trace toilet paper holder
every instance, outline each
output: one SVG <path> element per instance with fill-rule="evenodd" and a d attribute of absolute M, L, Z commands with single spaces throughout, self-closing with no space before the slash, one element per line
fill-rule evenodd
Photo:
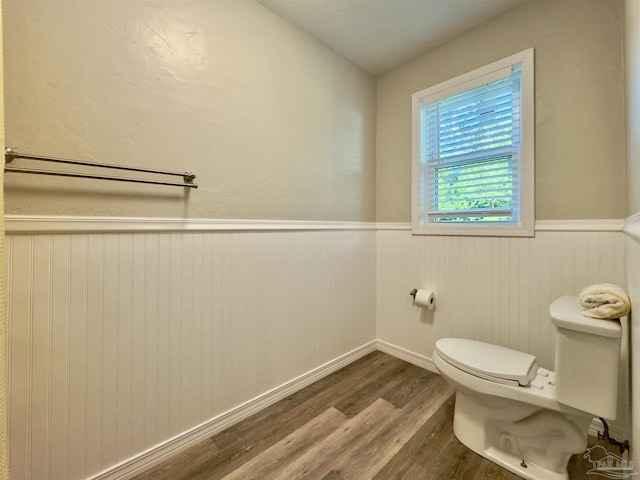
<path fill-rule="evenodd" d="M 435 307 L 435 296 L 434 292 L 426 290 L 415 288 L 409 293 L 413 298 L 413 304 L 419 307 L 423 307 L 429 310 L 433 310 Z"/>

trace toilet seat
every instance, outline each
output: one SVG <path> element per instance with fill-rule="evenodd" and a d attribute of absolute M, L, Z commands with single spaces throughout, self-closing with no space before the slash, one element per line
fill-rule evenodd
<path fill-rule="evenodd" d="M 535 377 L 538 367 L 536 357 L 528 354 L 503 347 L 469 339 L 453 338 L 444 338 L 436 341 L 435 349 L 439 356 L 448 363 L 457 368 L 475 376 L 497 383 L 513 386 L 528 386 Z"/>

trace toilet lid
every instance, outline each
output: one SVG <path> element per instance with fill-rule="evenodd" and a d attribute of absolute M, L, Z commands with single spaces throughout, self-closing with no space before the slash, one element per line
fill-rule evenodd
<path fill-rule="evenodd" d="M 466 372 L 499 383 L 526 386 L 532 381 L 536 374 L 537 368 L 537 362 L 535 356 L 503 347 L 468 339 L 450 338 L 436 340 L 436 351 L 443 360 Z"/>

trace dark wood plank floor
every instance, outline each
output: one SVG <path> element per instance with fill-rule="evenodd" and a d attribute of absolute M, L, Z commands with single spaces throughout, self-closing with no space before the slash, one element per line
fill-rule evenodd
<path fill-rule="evenodd" d="M 380 352 L 374 352 L 243 421 L 209 438 L 150 470 L 135 477 L 136 480 L 268 480 L 365 480 L 417 479 L 503 480 L 520 478 L 465 448 L 453 435 L 452 424 L 455 393 L 440 376 Z M 577 454 L 570 463 L 570 478 L 574 480 L 587 478 L 586 472 L 590 466 Z"/>

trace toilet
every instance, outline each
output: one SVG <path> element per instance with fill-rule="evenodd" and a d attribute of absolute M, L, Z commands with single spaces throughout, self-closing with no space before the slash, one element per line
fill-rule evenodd
<path fill-rule="evenodd" d="M 568 480 L 567 466 L 571 455 L 585 452 L 589 428 L 594 416 L 615 420 L 618 394 L 618 374 L 622 328 L 619 320 L 602 320 L 585 317 L 576 297 L 566 296 L 553 301 L 549 308 L 551 319 L 556 331 L 556 355 L 555 372 L 539 367 L 535 356 L 499 346 L 468 339 L 446 338 L 437 340 L 433 358 L 435 365 L 444 378 L 457 389 L 453 429 L 457 438 L 471 450 L 524 478 L 535 480 Z"/>

